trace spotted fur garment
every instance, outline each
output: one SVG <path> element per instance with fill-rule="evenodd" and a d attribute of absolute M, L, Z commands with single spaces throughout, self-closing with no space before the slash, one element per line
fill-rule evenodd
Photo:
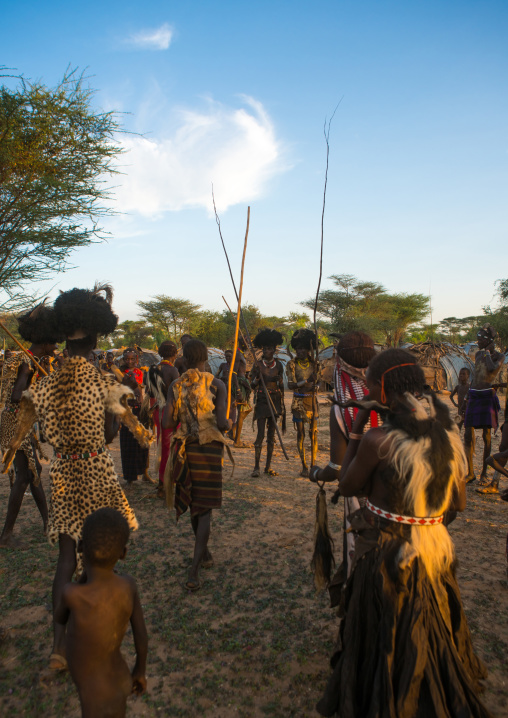
<path fill-rule="evenodd" d="M 18 419 L 18 404 L 11 404 L 11 395 L 18 376 L 19 370 L 23 363 L 28 363 L 27 357 L 21 351 L 5 361 L 4 365 L 2 382 L 1 401 L 4 405 L 0 420 L 0 447 L 3 453 L 7 450 L 16 430 Z M 35 452 L 35 442 L 32 436 L 33 432 L 31 430 L 17 450 L 22 451 L 27 457 L 29 469 L 33 472 L 35 483 L 38 484 L 39 476 Z M 9 470 L 9 478 L 12 486 L 14 477 L 14 470 L 12 466 Z"/>
<path fill-rule="evenodd" d="M 125 394 L 132 394 L 130 389 L 118 383 L 113 375 L 104 376 L 83 357 L 72 357 L 61 370 L 41 380 L 25 394 L 32 400 L 46 438 L 57 453 L 64 454 L 84 454 L 105 449 L 105 415 L 107 410 L 121 416 L 124 411 Z M 94 457 L 73 459 L 54 457 L 50 467 L 51 494 L 49 510 L 48 537 L 51 543 L 57 542 L 59 534 L 66 534 L 76 541 L 80 539 L 85 518 L 94 511 L 103 507 L 110 507 L 119 511 L 127 520 L 131 529 L 136 529 L 139 525 L 118 481 L 111 455 L 106 446 L 106 450 Z"/>

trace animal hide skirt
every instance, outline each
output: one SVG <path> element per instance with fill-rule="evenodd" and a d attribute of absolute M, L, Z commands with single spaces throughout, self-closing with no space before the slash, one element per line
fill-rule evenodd
<path fill-rule="evenodd" d="M 345 614 L 340 626 L 338 644 L 331 659 L 332 672 L 324 694 L 316 708 L 321 715 L 345 718 L 486 718 L 491 716 L 476 694 L 482 689 L 478 681 L 486 676 L 486 671 L 474 653 L 457 583 L 452 571 L 442 573 L 433 585 L 416 553 L 404 566 L 399 565 L 400 550 L 410 539 L 411 526 L 403 526 L 374 516 L 364 508 L 352 517 L 352 525 L 357 537 L 353 570 L 344 590 Z"/>
<path fill-rule="evenodd" d="M 271 418 L 272 415 L 270 409 L 264 390 L 261 389 L 256 392 L 253 421 L 263 418 Z M 275 417 L 279 417 L 284 412 L 283 401 L 283 396 L 281 392 L 277 390 L 278 391 L 270 391 L 270 396 L 273 406 L 273 410 Z"/>
<path fill-rule="evenodd" d="M 172 462 L 172 480 L 174 484 L 174 505 L 176 510 L 177 518 L 190 507 L 192 517 L 206 512 L 212 509 L 222 508 L 222 474 L 223 444 L 218 441 L 202 444 L 187 441 L 185 445 L 184 456 L 179 455 L 180 442 L 174 441 L 172 448 L 173 453 Z"/>

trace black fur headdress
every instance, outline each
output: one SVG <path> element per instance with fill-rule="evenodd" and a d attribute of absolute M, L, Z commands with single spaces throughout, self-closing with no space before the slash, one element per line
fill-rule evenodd
<path fill-rule="evenodd" d="M 113 293 L 110 285 L 96 283 L 93 290 L 75 288 L 61 293 L 54 303 L 54 308 L 58 325 L 61 330 L 66 337 L 71 337 L 78 332 L 83 332 L 86 336 L 106 335 L 114 331 L 118 322 L 118 318 L 111 308 Z"/>
<path fill-rule="evenodd" d="M 254 346 L 261 349 L 264 346 L 269 346 L 275 348 L 283 343 L 284 339 L 283 335 L 278 331 L 274 329 L 267 328 L 263 328 L 257 334 L 253 341 Z"/>
<path fill-rule="evenodd" d="M 315 351 L 316 345 L 316 334 L 311 330 L 303 328 L 305 329 L 298 329 L 293 335 L 291 341 L 291 345 L 295 350 L 299 348 L 304 348 L 308 350 L 314 349 Z"/>
<path fill-rule="evenodd" d="M 19 333 L 23 339 L 34 344 L 46 344 L 56 343 L 62 341 L 63 337 L 57 326 L 56 318 L 54 310 L 46 305 L 46 299 L 24 315 L 20 315 L 17 319 Z"/>

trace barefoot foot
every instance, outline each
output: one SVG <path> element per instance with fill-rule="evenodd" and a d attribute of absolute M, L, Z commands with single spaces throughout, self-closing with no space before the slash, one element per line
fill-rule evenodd
<path fill-rule="evenodd" d="M 209 569 L 213 567 L 214 565 L 214 560 L 212 555 L 208 548 L 201 562 L 201 567 L 205 569 Z"/>
<path fill-rule="evenodd" d="M 0 548 L 9 548 L 14 549 L 22 547 L 22 543 L 20 539 L 16 537 L 11 533 L 6 534 L 0 538 Z"/>
<path fill-rule="evenodd" d="M 52 653 L 49 659 L 49 663 L 48 667 L 50 671 L 59 672 L 68 671 L 68 666 L 66 658 L 62 655 L 57 653 Z"/>
<path fill-rule="evenodd" d="M 260 476 L 260 470 L 259 468 L 255 468 L 250 476 L 255 478 Z"/>
<path fill-rule="evenodd" d="M 482 486 L 476 489 L 476 492 L 482 494 L 499 494 L 499 490 L 497 486 L 493 484 L 489 484 L 485 486 Z"/>

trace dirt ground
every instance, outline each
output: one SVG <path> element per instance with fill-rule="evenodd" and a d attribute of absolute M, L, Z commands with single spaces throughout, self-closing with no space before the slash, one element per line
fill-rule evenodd
<path fill-rule="evenodd" d="M 145 696 L 129 699 L 128 716 L 311 716 L 329 673 L 328 661 L 339 623 L 329 605 L 326 593 L 315 593 L 309 567 L 312 551 L 316 487 L 301 477 L 293 428 L 290 423 L 285 441 L 291 461 L 287 462 L 278 449 L 274 466 L 280 476 L 252 479 L 253 449 L 234 450 L 235 475 L 225 460 L 223 508 L 214 512 L 211 545 L 216 567 L 202 572 L 202 590 L 190 595 L 182 587 L 192 555 L 193 539 L 187 514 L 176 524 L 151 485 L 140 481 L 126 491 L 138 518 L 141 528 L 131 537 L 128 556 L 119 570 L 132 574 L 137 580 L 149 633 L 148 690 Z M 76 691 L 69 675 L 49 676 L 46 667 L 51 646 L 51 587 L 58 550 L 47 545 L 34 501 L 27 495 L 15 530 L 24 547 L 0 552 L 0 715 L 11 715 L 77 718 L 80 714 Z M 490 671 L 483 700 L 495 716 L 508 716 L 508 593 L 505 554 L 508 506 L 497 497 L 478 496 L 472 485 L 468 487 L 468 507 L 450 528 L 459 560 L 459 583 L 475 646 Z M 342 508 L 329 505 L 330 528 L 335 538 L 337 559 L 342 551 Z M 328 462 L 328 409 L 321 408 L 319 464 Z M 7 477 L 0 484 L 0 521 L 4 520 L 9 488 Z M 126 658 L 132 663 L 132 640 L 129 633 L 124 642 Z M 250 422 L 245 423 L 244 440 L 254 441 Z M 121 478 L 118 439 L 112 449 Z M 42 481 L 49 494 L 48 471 L 46 464 Z M 330 496 L 336 487 L 327 488 Z"/>

